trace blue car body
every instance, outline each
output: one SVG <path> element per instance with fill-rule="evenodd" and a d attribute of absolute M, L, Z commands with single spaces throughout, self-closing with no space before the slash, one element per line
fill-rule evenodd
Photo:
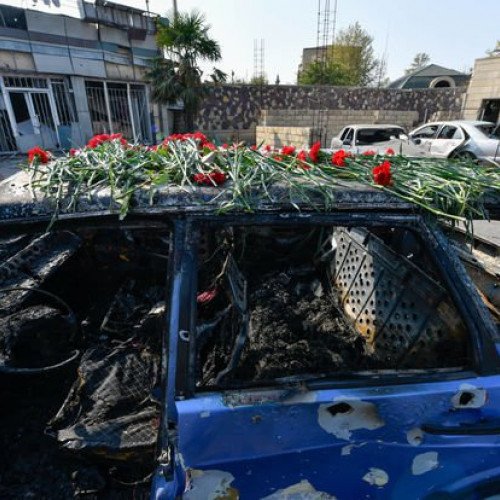
<path fill-rule="evenodd" d="M 193 386 L 188 339 L 179 333 L 193 331 L 196 307 L 194 294 L 197 228 L 204 224 L 204 217 L 193 217 L 176 223 L 170 290 L 169 338 L 165 349 L 168 356 L 163 429 L 163 454 L 152 485 L 151 499 L 192 499 L 239 498 L 243 499 L 308 498 L 394 498 L 484 498 L 500 490 L 500 376 L 496 328 L 447 240 L 438 228 L 417 215 L 399 214 L 350 213 L 341 215 L 307 216 L 309 224 L 327 221 L 340 224 L 409 224 L 420 233 L 435 257 L 452 297 L 465 319 L 472 340 L 473 368 L 466 371 L 372 372 L 319 380 L 290 380 L 272 386 L 201 392 Z M 282 215 L 230 219 L 229 223 L 284 224 Z M 287 214 L 286 223 L 304 223 L 304 215 Z"/>

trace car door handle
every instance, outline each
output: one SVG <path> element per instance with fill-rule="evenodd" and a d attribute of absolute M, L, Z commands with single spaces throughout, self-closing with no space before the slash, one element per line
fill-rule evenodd
<path fill-rule="evenodd" d="M 420 427 L 425 433 L 436 435 L 468 435 L 472 436 L 487 435 L 500 435 L 500 419 L 498 419 L 474 423 L 467 423 L 455 425 L 443 425 L 432 423 L 428 424 L 424 424 Z"/>

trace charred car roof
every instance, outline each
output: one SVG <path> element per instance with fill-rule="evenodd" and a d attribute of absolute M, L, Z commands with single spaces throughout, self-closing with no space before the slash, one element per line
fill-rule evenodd
<path fill-rule="evenodd" d="M 384 191 L 353 182 L 345 182 L 334 187 L 335 199 L 330 205 L 326 206 L 323 197 L 310 192 L 308 204 L 300 199 L 295 199 L 285 187 L 278 184 L 272 186 L 268 191 L 273 201 L 262 199 L 256 191 L 255 195 L 255 203 L 252 207 L 255 213 L 265 213 L 295 210 L 299 207 L 301 211 L 350 211 L 354 210 L 402 212 L 417 211 L 418 207 Z M 130 215 L 158 215 L 207 214 L 220 212 L 220 202 L 230 198 L 230 192 L 208 187 L 187 187 L 159 186 L 155 191 L 153 196 L 148 188 L 135 193 Z M 31 186 L 29 174 L 21 172 L 0 182 L 0 224 L 19 221 L 24 222 L 50 220 L 55 212 L 55 200 L 46 197 Z M 75 210 L 61 208 L 57 216 L 61 219 L 75 219 L 83 217 L 103 216 L 119 213 L 119 205 L 112 197 L 109 188 L 98 189 L 90 196 L 80 197 Z M 492 198 L 485 200 L 485 205 L 494 220 L 500 215 L 500 198 Z M 68 205 L 62 202 L 63 207 Z"/>

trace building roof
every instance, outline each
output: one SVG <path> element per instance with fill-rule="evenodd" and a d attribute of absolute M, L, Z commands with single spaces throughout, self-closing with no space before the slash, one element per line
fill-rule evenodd
<path fill-rule="evenodd" d="M 413 87 L 413 85 L 407 85 L 413 82 L 417 83 L 424 81 L 430 81 L 438 77 L 461 77 L 459 78 L 469 77 L 468 74 L 438 65 L 434 64 L 429 64 L 394 81 L 389 84 L 387 88 L 402 88 Z M 415 85 L 417 88 L 423 85 Z"/>

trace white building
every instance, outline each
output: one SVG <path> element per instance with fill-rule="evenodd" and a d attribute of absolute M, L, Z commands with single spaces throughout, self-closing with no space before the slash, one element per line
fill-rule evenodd
<path fill-rule="evenodd" d="M 166 110 L 150 103 L 148 85 L 143 81 L 149 59 L 159 54 L 155 41 L 157 16 L 136 8 L 132 8 L 102 0 L 0 0 L 0 153 L 24 151 L 36 145 L 51 149 L 64 149 L 81 146 L 95 133 L 122 133 L 130 141 L 151 142 L 157 132 L 168 133 Z"/>

